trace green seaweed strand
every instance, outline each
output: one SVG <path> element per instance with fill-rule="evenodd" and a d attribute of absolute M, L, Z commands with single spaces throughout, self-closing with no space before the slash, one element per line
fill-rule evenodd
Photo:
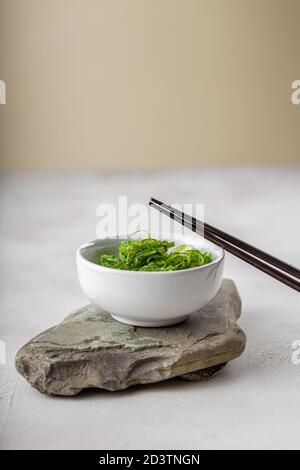
<path fill-rule="evenodd" d="M 159 271 L 171 271 L 187 269 L 202 266 L 211 263 L 214 258 L 211 252 L 203 252 L 188 245 L 181 245 L 175 248 L 174 242 L 158 240 L 150 237 L 142 240 L 122 240 L 119 247 L 119 257 L 109 254 L 102 254 L 99 259 L 99 265 L 106 267 L 122 270 L 140 271 L 144 272 Z"/>

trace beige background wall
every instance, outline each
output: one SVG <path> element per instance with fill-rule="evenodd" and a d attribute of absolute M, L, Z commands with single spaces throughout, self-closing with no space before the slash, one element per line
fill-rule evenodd
<path fill-rule="evenodd" d="M 0 152 L 2 168 L 115 168 L 234 163 L 283 163 L 300 161 L 300 107 L 291 104 L 291 82 L 300 78 L 300 0 L 0 0 L 0 78 L 7 83 L 7 105 L 0 105 Z"/>

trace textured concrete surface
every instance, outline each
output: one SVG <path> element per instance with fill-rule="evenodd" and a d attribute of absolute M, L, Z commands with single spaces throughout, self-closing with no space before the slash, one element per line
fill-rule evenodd
<path fill-rule="evenodd" d="M 144 387 L 133 387 L 123 392 L 84 392 L 76 397 L 53 399 L 34 390 L 15 371 L 14 358 L 18 349 L 30 338 L 61 321 L 66 313 L 86 304 L 77 282 L 74 257 L 75 248 L 81 243 L 94 237 L 97 222 L 96 207 L 102 202 L 116 202 L 119 194 L 129 194 L 129 202 L 146 202 L 151 195 L 163 200 L 205 203 L 206 220 L 296 265 L 300 266 L 299 233 L 300 168 L 246 168 L 220 168 L 142 173 L 19 173 L 2 175 L 0 187 L 1 312 L 0 339 L 5 342 L 7 353 L 6 365 L 0 364 L 1 383 L 0 444 L 1 448 L 124 448 L 172 448 L 177 449 L 204 448 L 300 448 L 299 433 L 300 409 L 300 366 L 292 363 L 292 343 L 300 338 L 300 303 L 298 294 L 231 256 L 226 256 L 225 276 L 235 280 L 243 302 L 243 314 L 239 322 L 247 336 L 247 346 L 243 355 L 225 368 L 212 381 L 191 383 L 173 380 Z"/>
<path fill-rule="evenodd" d="M 51 395 L 69 396 L 76 395 L 84 389 L 97 388 L 113 391 L 126 389 L 134 385 L 155 383 L 182 375 L 191 380 L 189 373 L 226 363 L 240 356 L 244 350 L 246 337 L 237 324 L 241 309 L 241 301 L 234 283 L 230 280 L 223 280 L 222 286 L 213 301 L 200 311 L 195 312 L 185 321 L 175 326 L 162 328 L 139 328 L 117 322 L 107 313 L 93 305 L 89 304 L 74 312 L 58 325 L 43 332 L 31 340 L 18 351 L 16 358 L 16 370 L 28 380 L 31 385 L 41 392 Z"/>

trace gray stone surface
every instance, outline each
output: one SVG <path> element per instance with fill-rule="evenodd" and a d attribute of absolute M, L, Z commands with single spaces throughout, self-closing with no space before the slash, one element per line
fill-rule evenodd
<path fill-rule="evenodd" d="M 299 207 L 300 193 L 300 167 L 244 167 L 199 168 L 144 172 L 23 172 L 3 174 L 0 181 L 1 204 L 0 245 L 1 258 L 0 339 L 6 343 L 6 364 L 0 364 L 0 449 L 197 449 L 201 443 L 201 449 L 299 449 L 300 408 L 299 404 L 300 366 L 293 363 L 290 357 L 298 352 L 292 348 L 293 341 L 300 339 L 299 294 L 230 255 L 226 254 L 225 277 L 235 279 L 243 303 L 242 316 L 239 323 L 247 335 L 247 347 L 241 357 L 227 366 L 219 379 L 191 384 L 178 380 L 167 381 L 145 387 L 133 387 L 121 392 L 82 393 L 71 399 L 62 397 L 57 400 L 33 390 L 15 370 L 15 356 L 18 349 L 39 332 L 60 322 L 65 312 L 70 312 L 86 302 L 78 283 L 74 259 L 75 249 L 83 242 L 96 237 L 96 207 L 104 201 L 118 206 L 118 195 L 128 195 L 128 203 L 147 202 L 151 195 L 162 200 L 205 204 L 205 219 L 210 223 L 251 243 L 296 266 L 300 265 L 299 235 L 300 229 Z"/>
<path fill-rule="evenodd" d="M 203 380 L 215 375 L 222 367 L 216 367 L 237 357 L 243 352 L 245 345 L 245 335 L 236 323 L 241 311 L 241 302 L 234 283 L 230 280 L 224 280 L 221 289 L 213 301 L 205 308 L 193 314 L 184 322 L 176 326 L 161 328 L 141 328 L 123 324 L 113 320 L 109 314 L 92 305 L 88 305 L 72 313 L 60 324 L 43 332 L 21 348 L 16 357 L 16 368 L 31 384 L 41 392 L 53 395 L 76 395 L 83 389 L 96 387 L 112 391 L 125 389 L 133 385 L 158 382 L 177 376 L 182 376 L 187 380 Z M 203 369 L 207 370 L 197 375 L 190 374 Z"/>

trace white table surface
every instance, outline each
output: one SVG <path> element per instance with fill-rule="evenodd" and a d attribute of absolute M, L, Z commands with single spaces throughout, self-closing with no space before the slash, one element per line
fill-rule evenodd
<path fill-rule="evenodd" d="M 167 382 L 144 387 L 136 387 L 124 392 L 90 391 L 73 398 L 50 398 L 34 390 L 14 369 L 14 357 L 18 348 L 42 330 L 54 325 L 70 312 L 86 303 L 77 283 L 74 255 L 77 245 L 95 236 L 97 206 L 102 202 L 116 202 L 118 195 L 129 195 L 129 202 L 146 202 L 152 194 L 166 201 L 201 202 L 206 206 L 206 220 L 296 265 L 300 265 L 300 227 L 299 214 L 300 192 L 300 167 L 280 168 L 218 168 L 207 169 L 114 173 L 85 172 L 20 173 L 2 174 L 0 191 L 1 281 L 1 320 L 0 339 L 7 344 L 7 364 L 0 366 L 1 382 L 0 448 L 37 449 L 43 448 L 136 449 L 300 448 L 300 366 L 293 365 L 291 358 L 293 340 L 300 340 L 300 299 L 299 294 L 234 258 L 227 255 L 225 275 L 235 280 L 243 300 L 243 311 L 240 323 L 247 336 L 247 347 L 242 357 L 234 361 L 215 379 L 205 383 Z"/>

